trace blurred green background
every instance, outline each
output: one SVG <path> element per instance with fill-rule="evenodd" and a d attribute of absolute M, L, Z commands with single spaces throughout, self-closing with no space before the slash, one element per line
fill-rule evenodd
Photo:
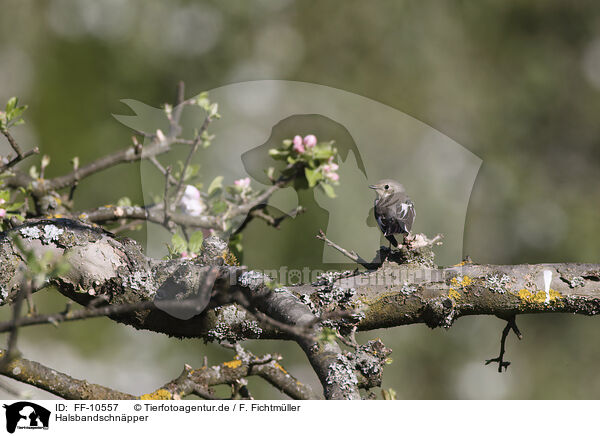
<path fill-rule="evenodd" d="M 556 0 L 440 1 L 260 1 L 248 2 L 124 0 L 2 0 L 0 19 L 0 102 L 15 94 L 30 107 L 25 116 L 27 124 L 14 130 L 24 149 L 36 145 L 53 159 L 46 173 L 53 176 L 67 171 L 74 154 L 84 163 L 129 144 L 131 132 L 110 115 L 128 111 L 118 100 L 130 97 L 156 107 L 173 99 L 176 81 L 185 80 L 188 95 L 230 83 L 260 79 L 297 80 L 331 86 L 374 99 L 423 121 L 479 156 L 483 161 L 470 202 L 465 230 L 464 252 L 478 263 L 600 262 L 600 215 L 600 4 L 592 1 L 569 3 Z M 600 357 L 598 319 L 564 315 L 521 316 L 518 320 L 524 340 L 509 336 L 507 358 L 513 362 L 506 373 L 498 374 L 495 367 L 482 365 L 485 359 L 497 356 L 503 321 L 492 317 L 460 318 L 448 332 L 418 325 L 360 334 L 360 340 L 381 337 L 393 350 L 393 364 L 386 369 L 383 388 L 393 388 L 401 399 L 590 399 L 600 397 L 600 374 L 595 370 Z M 148 393 L 179 374 L 184 363 L 199 367 L 205 354 L 213 364 L 228 358 L 232 353 L 198 341 L 173 339 L 100 320 L 23 329 L 19 345 L 25 356 L 77 377 L 136 394 Z M 74 195 L 79 209 L 113 202 L 123 195 L 142 202 L 139 165 L 119 166 L 82 182 Z M 249 342 L 246 346 L 255 353 L 278 351 L 284 355 L 283 365 L 296 376 L 319 387 L 303 355 L 293 343 Z M 52 290 L 36 296 L 40 311 L 63 310 L 65 300 Z M 281 398 L 278 393 L 263 382 L 251 380 L 250 389 L 259 398 Z M 290 254 L 307 239 L 301 232 L 286 232 Z M 258 222 L 248 229 L 248 245 L 267 229 Z M 35 389 L 10 383 L 40 399 L 52 397 Z M 302 219 L 284 224 L 301 228 Z M 9 311 L 2 308 L 0 318 L 7 319 Z M 131 235 L 143 240 L 145 233 Z"/>

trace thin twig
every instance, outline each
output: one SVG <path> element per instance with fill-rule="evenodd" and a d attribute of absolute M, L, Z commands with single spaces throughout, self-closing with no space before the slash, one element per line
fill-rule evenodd
<path fill-rule="evenodd" d="M 206 116 L 206 117 L 199 131 L 194 139 L 194 142 L 189 152 L 183 167 L 177 186 L 174 205 L 178 205 L 183 195 L 185 188 L 183 184 L 184 182 L 185 175 L 193 157 L 202 142 L 202 134 L 206 131 L 211 120 L 211 116 Z"/>
<path fill-rule="evenodd" d="M 146 221 L 142 220 L 133 220 L 131 221 L 123 224 L 118 227 L 114 228 L 110 230 L 112 233 L 117 234 L 124 231 L 130 230 L 134 230 L 136 226 L 142 225 Z"/>
<path fill-rule="evenodd" d="M 359 256 L 356 252 L 347 250 L 328 239 L 323 231 L 319 229 L 319 233 L 316 238 L 325 242 L 329 246 L 335 249 L 356 263 L 368 269 L 373 268 L 373 264 L 366 261 Z"/>
<path fill-rule="evenodd" d="M 29 150 L 24 153 L 20 156 L 18 156 L 14 158 L 5 164 L 1 167 L 0 168 L 0 173 L 2 173 L 15 165 L 26 158 L 33 155 L 38 154 L 39 154 L 39 149 L 40 148 L 36 147 L 31 150 Z"/>
<path fill-rule="evenodd" d="M 171 172 L 171 168 L 170 166 L 166 168 L 165 180 L 164 195 L 163 201 L 164 203 L 164 219 L 163 224 L 168 230 L 172 230 L 172 227 L 170 219 L 169 198 L 170 178 Z"/>
<path fill-rule="evenodd" d="M 158 160 L 155 156 L 151 156 L 150 158 L 149 156 L 149 161 L 160 171 L 163 176 L 167 176 L 167 172 L 166 170 Z M 173 185 L 177 183 L 177 180 L 171 175 L 169 175 L 169 182 Z"/>
<path fill-rule="evenodd" d="M 6 138 L 13 149 L 17 154 L 17 156 L 21 161 L 23 158 L 23 153 L 20 147 L 17 142 L 7 129 L 0 129 L 0 131 Z"/>
<path fill-rule="evenodd" d="M 503 330 L 501 339 L 500 352 L 498 357 L 486 360 L 485 365 L 494 362 L 498 362 L 498 372 L 502 372 L 503 368 L 505 371 L 511 362 L 507 361 L 503 359 L 505 352 L 505 344 L 507 337 L 511 330 L 515 333 L 519 340 L 522 339 L 522 335 L 516 324 L 516 315 L 512 315 L 507 321 L 507 324 Z"/>
<path fill-rule="evenodd" d="M 185 102 L 185 83 L 179 80 L 177 88 L 176 103 L 171 116 L 169 120 L 170 122 L 170 126 L 169 137 L 174 138 L 180 133 L 181 128 L 179 124 L 182 112 Z"/>
<path fill-rule="evenodd" d="M 0 371 L 4 370 L 14 358 L 18 356 L 17 345 L 18 333 L 18 329 L 20 325 L 21 313 L 23 302 L 27 293 L 26 288 L 30 290 L 31 282 L 23 278 L 21 287 L 17 293 L 15 300 L 12 306 L 12 316 L 11 320 L 5 323 L 7 327 L 5 331 L 9 331 L 9 336 L 7 342 L 7 347 L 6 352 L 0 362 Z"/>

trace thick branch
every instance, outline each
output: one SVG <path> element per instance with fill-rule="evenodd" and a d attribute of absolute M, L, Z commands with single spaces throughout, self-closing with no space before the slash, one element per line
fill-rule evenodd
<path fill-rule="evenodd" d="M 225 264 L 228 244 L 215 238 L 207 238 L 197 264 L 186 260 L 156 260 L 145 257 L 137 243 L 127 239 L 118 240 L 111 234 L 95 227 L 68 220 L 45 220 L 30 223 L 12 230 L 24 239 L 24 244 L 41 256 L 45 250 L 67 255 L 72 270 L 51 281 L 67 297 L 86 306 L 103 298 L 107 315 L 117 321 L 136 327 L 175 336 L 234 342 L 252 338 L 294 339 L 301 345 L 322 382 L 326 398 L 358 398 L 358 387 L 361 383 L 355 360 L 333 343 L 320 343 L 316 339 L 323 331 L 323 320 L 331 312 L 352 314 L 342 320 L 329 320 L 326 324 L 342 330 L 368 330 L 423 322 L 431 327 L 448 327 L 460 316 L 489 314 L 508 319 L 517 314 L 562 312 L 594 315 L 600 312 L 600 264 L 486 265 L 464 264 L 442 269 L 430 268 L 430 257 L 412 258 L 410 264 L 385 263 L 376 271 L 343 273 L 325 276 L 314 285 L 273 288 L 272 279 L 259 272 Z M 14 278 L 22 262 L 8 234 L 0 237 L 0 286 L 9 294 L 0 304 L 12 301 L 19 287 Z M 182 308 L 171 306 L 174 302 L 192 300 L 191 306 Z M 118 306 L 141 304 L 121 312 Z M 216 278 L 208 279 L 215 270 Z"/>
<path fill-rule="evenodd" d="M 318 399 L 309 386 L 301 383 L 287 372 L 277 361 L 279 357 L 265 356 L 247 361 L 236 359 L 216 366 L 204 367 L 194 370 L 186 365 L 181 375 L 153 393 L 138 397 L 103 386 L 74 378 L 39 363 L 22 358 L 13 358 L 6 367 L 0 370 L 0 374 L 10 378 L 36 387 L 65 399 L 84 400 L 129 400 L 138 398 L 143 399 L 180 399 L 191 394 L 196 394 L 209 399 L 216 399 L 209 391 L 209 387 L 217 385 L 230 384 L 244 377 L 259 376 L 289 396 L 294 399 Z M 0 358 L 4 358 L 5 350 L 0 350 Z"/>
<path fill-rule="evenodd" d="M 39 363 L 22 358 L 15 358 L 10 361 L 6 367 L 2 369 L 1 374 L 13 379 L 39 388 L 65 399 L 89 400 L 96 399 L 113 400 L 134 399 L 137 397 L 82 380 L 76 379 L 65 374 L 45 366 Z M 4 355 L 5 351 L 0 349 L 0 357 Z"/>
<path fill-rule="evenodd" d="M 458 317 L 470 315 L 496 315 L 506 318 L 514 314 L 556 312 L 595 315 L 600 311 L 600 264 L 485 265 L 466 264 L 442 269 L 429 269 L 416 264 L 402 265 L 387 263 L 379 270 L 343 276 L 331 282 L 328 289 L 337 288 L 339 294 L 350 294 L 347 304 L 362 316 L 357 325 L 360 331 L 416 323 L 425 323 L 431 327 L 448 326 Z M 109 233 L 77 222 L 61 219 L 31 223 L 16 229 L 26 242 L 40 252 L 51 250 L 61 254 L 67 251 L 73 268 L 66 276 L 53 280 L 64 295 L 85 305 L 102 294 L 110 305 L 150 301 L 173 274 L 185 276 L 177 283 L 183 295 L 194 295 L 198 279 L 206 273 L 206 267 L 183 260 L 162 261 L 146 258 L 133 240 L 117 240 Z M 215 329 L 232 328 L 241 339 L 254 337 L 289 338 L 289 334 L 259 324 L 252 315 L 240 307 L 221 306 L 189 319 L 176 319 L 159 310 L 141 311 L 118 318 L 123 322 L 142 328 L 182 337 L 214 337 Z M 283 287 L 279 293 L 261 289 L 253 303 L 263 312 L 284 322 L 297 321 L 296 315 L 304 317 L 304 322 L 311 322 L 314 317 L 306 305 L 293 296 L 310 296 L 313 301 L 322 300 L 328 290 L 310 285 Z M 260 283 L 271 280 L 260 273 L 223 265 L 220 278 L 212 293 L 234 288 L 252 295 L 252 276 Z M 15 253 L 10 238 L 6 235 L 0 239 L 0 284 L 10 295 L 3 302 L 11 301 L 10 297 L 19 286 L 13 279 L 21 260 Z M 549 270 L 553 273 L 547 302 L 543 279 L 543 270 Z M 237 311 L 236 322 L 226 322 L 224 312 Z M 52 234 L 55 228 L 63 232 L 54 240 L 44 237 Z M 239 330 L 244 322 L 246 328 Z"/>

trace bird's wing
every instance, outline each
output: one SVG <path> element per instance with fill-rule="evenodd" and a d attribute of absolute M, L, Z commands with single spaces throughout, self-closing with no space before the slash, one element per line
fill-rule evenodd
<path fill-rule="evenodd" d="M 385 211 L 385 221 L 388 234 L 397 233 L 409 233 L 413 224 L 415 216 L 415 212 L 414 205 L 410 199 L 403 193 L 398 193 L 386 199 L 385 203 L 380 205 L 381 211 Z"/>
<path fill-rule="evenodd" d="M 386 228 L 385 222 L 385 217 L 380 213 L 377 200 L 376 202 L 375 200 L 374 209 L 374 215 L 377 223 L 381 231 L 385 234 L 386 232 L 385 228 Z"/>
<path fill-rule="evenodd" d="M 416 214 L 415 210 L 414 205 L 409 198 L 406 202 L 402 203 L 402 215 L 399 219 L 403 224 L 404 229 L 405 233 L 409 233 L 412 228 Z"/>
<path fill-rule="evenodd" d="M 376 220 L 382 232 L 385 236 L 394 234 L 395 233 L 400 233 L 401 231 L 396 218 L 397 212 L 395 203 L 390 203 L 390 198 L 387 198 L 376 201 L 374 211 Z"/>

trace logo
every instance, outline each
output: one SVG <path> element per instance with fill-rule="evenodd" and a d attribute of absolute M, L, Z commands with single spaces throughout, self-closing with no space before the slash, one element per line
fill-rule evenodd
<path fill-rule="evenodd" d="M 4 405 L 6 417 L 6 428 L 9 433 L 14 433 L 16 429 L 48 429 L 50 416 L 51 412 L 43 407 L 31 402 L 22 401 L 8 405 Z"/>
<path fill-rule="evenodd" d="M 308 137 L 325 142 L 334 141 L 338 156 L 310 177 L 327 177 L 325 167 L 341 181 L 332 194 L 324 189 L 307 189 L 308 179 L 279 188 L 268 200 L 267 210 L 278 224 L 286 216 L 290 218 L 276 235 L 257 223 L 243 237 L 255 241 L 244 245 L 242 259 L 258 259 L 262 269 L 274 282 L 286 285 L 304 281 L 307 275 L 315 279 L 326 270 L 355 268 L 347 258 L 333 248 L 314 237 L 322 230 L 337 244 L 356 253 L 368 262 L 378 262 L 381 245 L 388 246 L 375 220 L 373 208 L 374 193 L 367 187 L 381 179 L 393 179 L 402 183 L 418 211 L 414 232 L 432 236 L 438 233 L 446 235 L 443 246 L 436 247 L 436 260 L 438 265 L 454 265 L 463 259 L 463 234 L 469 200 L 482 160 L 451 139 L 413 117 L 373 100 L 338 89 L 310 83 L 279 80 L 260 80 L 226 85 L 209 91 L 210 101 L 216 103 L 223 117 L 210 125 L 210 147 L 203 148 L 190 159 L 194 196 L 178 205 L 185 215 L 201 215 L 203 210 L 212 210 L 215 215 L 227 218 L 229 205 L 247 201 L 244 195 L 264 193 L 273 187 L 272 175 L 292 163 L 288 160 L 272 159 L 271 150 L 277 151 L 286 139 Z M 170 132 L 169 116 L 164 108 L 155 108 L 138 101 L 122 100 L 135 115 L 113 115 L 122 124 L 139 132 Z M 165 177 L 155 163 L 144 159 L 140 165 L 144 205 L 155 205 L 165 190 Z M 173 235 L 150 222 L 146 227 L 146 254 L 156 258 L 163 258 Z M 219 237 L 237 245 L 242 235 L 237 233 L 249 223 L 248 210 L 210 229 Z M 186 111 L 181 125 L 182 137 L 189 138 L 206 120 L 206 111 Z M 211 295 L 190 295 L 185 298 L 197 298 L 194 308 L 164 310 L 178 319 L 188 319 L 205 309 Z M 169 279 L 157 293 L 157 307 L 162 301 L 178 298 L 180 285 Z M 184 168 L 177 155 L 164 154 L 158 160 L 162 167 Z M 147 147 L 157 141 L 159 136 L 148 133 L 145 137 Z M 308 146 L 304 141 L 295 145 L 299 154 Z M 289 244 L 281 244 L 282 237 L 301 250 L 289 250 Z M 296 222 L 298 208 L 305 212 Z M 180 277 L 190 277 L 183 268 Z"/>

